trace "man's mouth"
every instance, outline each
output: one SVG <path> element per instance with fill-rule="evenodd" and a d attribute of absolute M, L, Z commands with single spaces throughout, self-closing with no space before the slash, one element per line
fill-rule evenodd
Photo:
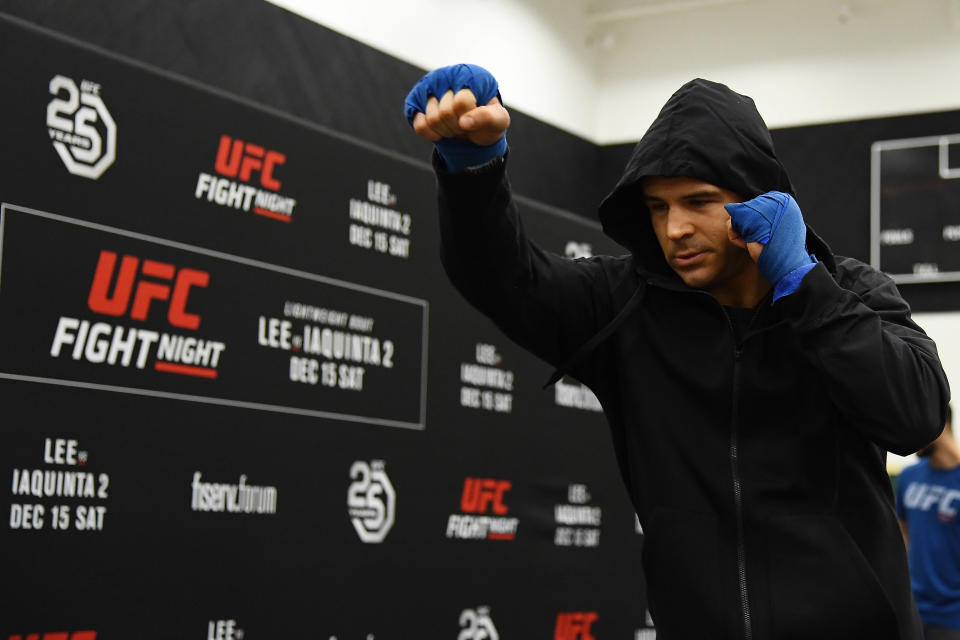
<path fill-rule="evenodd" d="M 674 262 L 676 265 L 681 267 L 694 265 L 700 261 L 705 256 L 706 252 L 698 250 L 692 250 L 690 251 L 684 251 L 674 255 Z"/>

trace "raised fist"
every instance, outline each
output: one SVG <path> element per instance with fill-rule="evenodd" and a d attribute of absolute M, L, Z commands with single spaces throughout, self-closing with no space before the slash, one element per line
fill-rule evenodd
<path fill-rule="evenodd" d="M 506 152 L 505 133 L 510 123 L 509 113 L 501 104 L 496 79 L 486 70 L 476 65 L 460 64 L 437 69 L 425 75 L 412 89 L 405 99 L 405 116 L 418 135 L 433 142 L 450 171 L 456 172 L 485 162 Z"/>

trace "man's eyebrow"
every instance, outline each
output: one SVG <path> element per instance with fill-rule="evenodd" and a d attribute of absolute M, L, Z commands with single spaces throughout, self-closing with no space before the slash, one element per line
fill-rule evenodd
<path fill-rule="evenodd" d="M 707 189 L 703 190 L 681 196 L 685 199 L 702 198 L 721 196 L 720 190 L 713 189 Z"/>
<path fill-rule="evenodd" d="M 721 196 L 720 190 L 710 189 L 705 189 L 698 191 L 682 195 L 680 199 L 691 199 L 713 197 Z M 663 198 L 650 194 L 644 194 L 644 200 L 649 201 L 663 201 Z"/>

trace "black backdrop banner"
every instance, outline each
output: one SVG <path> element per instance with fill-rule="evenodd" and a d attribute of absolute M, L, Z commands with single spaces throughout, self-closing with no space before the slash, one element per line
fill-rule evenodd
<path fill-rule="evenodd" d="M 518 348 L 456 295 L 439 265 L 432 172 L 422 163 L 11 19 L 0 17 L 0 77 L 7 89 L 0 122 L 0 332 L 1 469 L 10 475 L 1 562 L 12 589 L 0 609 L 0 634 L 7 638 L 205 638 L 212 640 L 275 638 L 296 634 L 326 639 L 455 638 L 653 638 L 638 559 L 642 537 L 619 480 L 604 421 L 592 393 L 570 378 L 543 392 L 550 369 Z M 593 223 L 524 199 L 527 229 L 545 248 L 570 255 L 619 251 Z"/>

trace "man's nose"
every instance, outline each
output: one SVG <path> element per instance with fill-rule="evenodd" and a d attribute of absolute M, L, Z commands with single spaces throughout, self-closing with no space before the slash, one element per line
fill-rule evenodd
<path fill-rule="evenodd" d="M 693 227 L 689 215 L 681 209 L 677 208 L 672 208 L 668 214 L 667 227 L 667 236 L 672 240 L 677 240 L 687 236 L 693 233 Z"/>

